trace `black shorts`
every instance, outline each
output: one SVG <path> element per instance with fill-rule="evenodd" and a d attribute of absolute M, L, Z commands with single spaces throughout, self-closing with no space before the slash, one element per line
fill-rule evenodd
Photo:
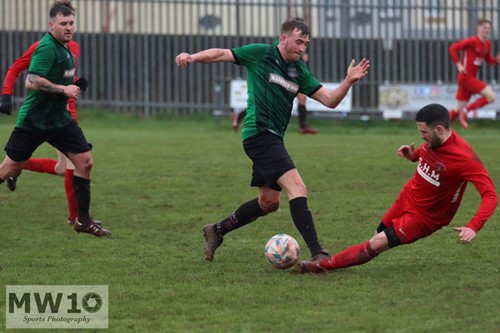
<path fill-rule="evenodd" d="M 5 150 L 9 158 L 16 162 L 22 162 L 28 160 L 32 154 L 42 143 L 46 142 L 65 154 L 69 152 L 77 154 L 89 151 L 93 148 L 87 141 L 80 127 L 75 122 L 71 121 L 66 127 L 47 130 L 15 128 L 11 134 L 9 140 L 5 146 Z"/>
<path fill-rule="evenodd" d="M 285 147 L 282 139 L 278 136 L 268 131 L 265 131 L 243 141 L 243 146 L 246 154 L 253 161 L 251 186 L 260 187 L 266 185 L 275 190 L 280 191 L 283 189 L 276 182 L 286 172 L 295 168 L 295 166 L 288 153 Z"/>

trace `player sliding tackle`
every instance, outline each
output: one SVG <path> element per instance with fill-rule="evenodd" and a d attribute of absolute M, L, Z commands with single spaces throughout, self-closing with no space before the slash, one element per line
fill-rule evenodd
<path fill-rule="evenodd" d="M 417 169 L 413 177 L 407 182 L 396 200 L 383 217 L 375 236 L 364 243 L 353 246 L 327 259 L 299 262 L 298 273 L 317 273 L 366 263 L 388 249 L 405 244 L 409 244 L 430 235 L 450 223 L 459 207 L 468 182 L 473 184 L 481 196 L 481 201 L 478 211 L 465 226 L 454 228 L 462 242 L 471 242 L 479 231 L 494 212 L 498 202 L 495 188 L 481 161 L 469 145 L 455 132 L 450 127 L 450 119 L 448 111 L 444 106 L 437 104 L 430 104 L 421 109 L 415 118 L 418 131 L 424 142 L 419 148 L 415 149 L 413 144 L 401 146 L 397 152 L 399 156 L 417 163 Z"/>

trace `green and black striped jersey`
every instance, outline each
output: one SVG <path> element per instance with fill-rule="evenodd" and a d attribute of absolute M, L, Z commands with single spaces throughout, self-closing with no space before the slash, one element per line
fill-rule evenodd
<path fill-rule="evenodd" d="M 44 130 L 65 127 L 71 120 L 71 116 L 67 110 L 68 98 L 64 95 L 30 90 L 26 99 L 20 108 L 16 124 L 16 127 L 23 128 L 35 128 Z M 69 85 L 73 83 L 75 71 L 75 61 L 73 56 L 69 49 L 62 44 L 48 32 L 40 41 L 33 54 L 28 72 L 30 74 L 35 74 L 45 78 L 54 84 L 65 85 Z"/>
<path fill-rule="evenodd" d="M 283 138 L 291 116 L 294 98 L 300 93 L 310 96 L 321 88 L 321 84 L 312 74 L 302 61 L 287 63 L 282 58 L 277 46 L 265 44 L 251 44 L 241 47 L 235 48 L 231 50 L 237 64 L 247 67 L 247 85 L 248 91 L 247 110 L 242 135 L 243 140 L 264 131 L 270 131 Z"/>

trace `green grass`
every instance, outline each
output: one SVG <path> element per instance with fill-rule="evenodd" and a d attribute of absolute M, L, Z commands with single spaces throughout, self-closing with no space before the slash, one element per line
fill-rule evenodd
<path fill-rule="evenodd" d="M 110 115 L 81 111 L 79 118 L 88 140 L 93 143 L 94 168 L 92 172 L 92 213 L 114 232 L 110 239 L 102 239 L 76 233 L 66 223 L 66 205 L 62 177 L 24 172 L 13 194 L 3 184 L 0 188 L 0 282 L 0 332 L 5 330 L 5 285 L 20 284 L 108 284 L 110 299 L 109 332 L 433 332 L 500 332 L 499 250 L 497 236 L 500 232 L 498 212 L 494 215 L 472 244 L 462 245 L 451 227 L 464 225 L 477 209 L 480 199 L 472 185 L 468 189 L 459 212 L 450 226 L 421 241 L 386 252 L 367 264 L 319 276 L 299 276 L 271 268 L 264 258 L 263 248 L 269 237 L 284 231 L 298 239 L 307 257 L 307 248 L 293 225 L 285 195 L 278 211 L 228 235 L 212 264 L 203 260 L 202 225 L 220 221 L 244 202 L 256 196 L 256 190 L 249 187 L 251 165 L 241 146 L 240 137 L 232 132 L 226 117 L 218 124 L 210 117 L 163 117 L 154 121 L 128 115 Z M 335 252 L 370 238 L 386 209 L 391 205 L 405 182 L 415 172 L 415 165 L 397 157 L 395 151 L 402 144 L 421 141 L 413 122 L 370 122 L 367 130 L 357 121 L 310 120 L 322 133 L 316 136 L 300 136 L 293 118 L 286 139 L 286 145 L 308 187 L 310 208 L 323 246 Z M 480 155 L 495 183 L 500 184 L 500 165 L 498 161 L 500 142 L 500 124 L 475 122 L 468 131 L 457 129 Z M 0 120 L 0 143 L 6 143 L 15 119 L 2 116 Z M 56 157 L 52 147 L 43 144 L 35 156 Z"/>

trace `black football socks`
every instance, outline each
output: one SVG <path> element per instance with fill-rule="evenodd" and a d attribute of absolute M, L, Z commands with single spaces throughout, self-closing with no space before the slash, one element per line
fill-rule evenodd
<path fill-rule="evenodd" d="M 313 257 L 314 256 L 322 251 L 322 247 L 320 246 L 315 228 L 314 223 L 311 212 L 308 208 L 307 199 L 306 197 L 298 197 L 289 201 L 291 215 L 294 223 L 296 227 L 299 231 L 307 245 Z"/>
<path fill-rule="evenodd" d="M 245 203 L 240 206 L 236 211 L 232 213 L 226 218 L 220 222 L 215 225 L 215 230 L 218 235 L 222 237 L 228 232 L 239 228 L 254 221 L 259 217 L 264 215 L 262 210 L 258 203 L 258 197 Z"/>
<path fill-rule="evenodd" d="M 92 220 L 89 212 L 90 206 L 90 179 L 87 179 L 73 175 L 73 184 L 78 207 L 78 220 L 83 224 L 89 224 Z"/>
<path fill-rule="evenodd" d="M 304 128 L 306 125 L 306 116 L 307 110 L 305 105 L 298 104 L 298 112 L 299 126 L 300 128 Z"/>

